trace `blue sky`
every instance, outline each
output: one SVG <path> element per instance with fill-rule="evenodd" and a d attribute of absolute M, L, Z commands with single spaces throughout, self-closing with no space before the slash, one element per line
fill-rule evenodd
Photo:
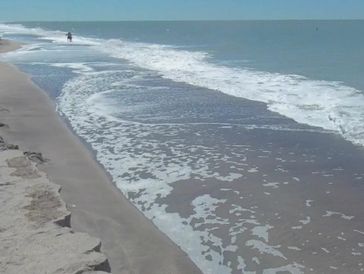
<path fill-rule="evenodd" d="M 244 20 L 255 19 L 364 19 L 364 0 L 167 0 L 46 0 L 0 0 L 0 22 L 11 21 L 68 21 L 101 20 L 211 20 L 218 19 L 227 20 L 240 19 Z"/>

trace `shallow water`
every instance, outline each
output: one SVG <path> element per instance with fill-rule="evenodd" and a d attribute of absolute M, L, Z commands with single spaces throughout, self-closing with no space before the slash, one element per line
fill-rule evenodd
<path fill-rule="evenodd" d="M 362 29 L 363 21 L 351 22 L 184 22 L 84 23 L 36 23 L 20 25 L 0 25 L 7 37 L 28 42 L 26 47 L 3 57 L 32 75 L 35 82 L 47 91 L 56 104 L 59 112 L 70 124 L 73 129 L 93 150 L 97 159 L 111 175 L 116 185 L 138 208 L 187 253 L 205 273 L 247 273 L 256 271 L 266 273 L 285 271 L 292 273 L 340 273 L 344 270 L 360 271 L 363 248 L 362 214 L 364 177 L 363 160 L 364 85 L 360 73 L 363 63 L 353 61 L 364 57 L 359 45 L 364 36 L 357 35 Z M 74 43 L 67 45 L 64 32 L 71 29 L 75 34 Z"/>

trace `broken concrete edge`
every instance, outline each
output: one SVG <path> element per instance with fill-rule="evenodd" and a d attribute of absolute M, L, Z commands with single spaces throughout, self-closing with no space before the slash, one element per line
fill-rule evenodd
<path fill-rule="evenodd" d="M 20 146 L 12 144 L 5 142 L 5 141 L 0 135 L 0 151 L 9 150 L 18 150 Z M 3 124 L 0 124 L 0 127 L 4 127 L 7 125 Z"/>
<path fill-rule="evenodd" d="M 61 268 L 65 272 L 56 272 L 59 273 L 111 273 L 109 261 L 104 255 L 100 253 L 101 245 L 100 240 L 94 238 L 84 233 L 74 232 L 70 227 L 71 213 L 67 208 L 65 203 L 60 196 L 61 187 L 55 184 L 48 179 L 45 173 L 38 170 L 37 166 L 38 162 L 31 159 L 30 155 L 34 155 L 34 153 L 24 153 L 19 150 L 0 149 L 0 171 L 0 187 L 1 195 L 6 195 L 6 191 L 11 188 L 8 197 L 12 204 L 10 208 L 14 207 L 13 203 L 16 199 L 12 196 L 15 188 L 20 188 L 23 197 L 16 197 L 22 206 L 15 211 L 14 215 L 19 214 L 23 216 L 11 216 L 7 218 L 17 218 L 14 224 L 18 222 L 21 217 L 25 222 L 26 230 L 23 235 L 16 235 L 16 241 L 22 241 L 26 242 L 29 235 L 33 236 L 39 234 L 42 230 L 42 235 L 49 234 L 49 237 L 55 237 L 54 232 L 60 230 L 58 234 L 66 237 L 71 233 L 76 239 L 72 239 L 72 242 L 62 245 L 72 249 L 72 245 L 78 245 L 78 249 L 91 244 L 91 248 L 82 251 L 80 255 L 80 262 L 71 262 L 69 267 L 65 261 Z M 11 243 L 8 254 L 1 254 L 5 261 L 9 260 L 9 265 L 14 265 L 13 258 L 11 258 Z M 42 264 L 38 262 L 37 266 L 31 265 L 28 273 L 34 273 L 46 270 L 39 268 Z M 7 269 L 6 263 L 0 267 L 8 273 L 16 273 L 17 269 Z M 48 261 L 43 264 L 46 268 L 51 263 L 51 259 L 46 256 L 42 260 Z M 46 242 L 44 249 L 41 253 L 51 248 Z M 42 243 L 36 242 L 38 248 L 42 249 Z M 60 251 L 58 247 L 54 245 L 53 249 L 59 253 Z M 32 261 L 31 253 L 28 252 L 29 256 L 28 261 Z M 83 239 L 77 244 L 77 236 Z M 4 231 L 0 231 L 0 238 L 4 235 Z M 12 238 L 17 232 L 11 231 Z M 0 145 L 5 142 L 0 137 Z M 0 224 L 2 228 L 8 224 Z M 3 210 L 6 210 L 6 206 L 2 205 Z M 42 159 L 41 154 L 35 154 Z M 5 234 L 5 240 L 11 241 L 12 239 L 7 239 Z M 56 242 L 51 239 L 49 242 Z M 1 218 L 1 220 L 6 220 L 6 218 Z M 57 260 L 56 264 L 61 262 Z M 5 255 L 9 255 L 7 259 Z M 31 243 L 30 250 L 32 250 Z"/>

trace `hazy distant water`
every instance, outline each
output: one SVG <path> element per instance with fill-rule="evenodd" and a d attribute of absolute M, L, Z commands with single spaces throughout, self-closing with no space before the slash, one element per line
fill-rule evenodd
<path fill-rule="evenodd" d="M 356 208 L 339 208 L 345 204 L 338 202 L 339 209 L 326 208 L 328 213 L 310 207 L 314 200 L 325 200 L 307 189 L 311 187 L 336 195 L 335 191 L 323 189 L 341 175 L 350 185 L 363 186 L 362 149 L 364 142 L 364 80 L 363 21 L 304 21 L 258 22 L 206 22 L 24 23 L 20 25 L 0 25 L 7 37 L 29 43 L 22 50 L 6 55 L 4 59 L 16 64 L 33 76 L 34 81 L 46 90 L 55 101 L 59 112 L 70 124 L 75 132 L 92 147 L 98 160 L 112 176 L 116 185 L 138 208 L 185 251 L 205 273 L 239 273 L 243 271 L 287 271 L 300 274 L 306 267 L 300 254 L 296 256 L 292 250 L 305 249 L 297 246 L 277 244 L 275 236 L 284 230 L 288 235 L 298 230 L 303 241 L 315 242 L 312 231 L 306 231 L 297 224 L 315 224 L 314 219 L 340 215 L 343 221 L 342 230 L 346 232 L 360 229 L 357 223 L 348 225 L 345 221 L 357 213 Z M 289 219 L 283 202 L 288 196 L 295 201 L 288 207 L 295 213 Z M 67 45 L 65 34 L 68 30 L 74 32 L 74 42 Z M 351 141 L 336 145 L 338 139 Z"/>
<path fill-rule="evenodd" d="M 25 26 L 47 28 L 53 30 L 71 31 L 89 37 L 108 39 L 123 39 L 129 41 L 171 45 L 190 50 L 207 52 L 214 61 L 229 65 L 246 68 L 246 67 L 273 72 L 302 75 L 316 80 L 343 81 L 353 87 L 363 90 L 364 86 L 361 75 L 364 70 L 364 53 L 363 46 L 364 40 L 364 21 L 246 21 L 233 21 L 231 22 L 133 22 L 47 23 L 26 23 Z"/>

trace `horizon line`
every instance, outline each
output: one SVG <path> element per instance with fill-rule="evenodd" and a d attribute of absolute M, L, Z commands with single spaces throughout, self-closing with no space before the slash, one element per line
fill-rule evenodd
<path fill-rule="evenodd" d="M 309 18 L 307 19 L 148 19 L 144 20 L 140 19 L 126 20 L 98 20 L 100 19 L 92 20 L 27 20 L 5 21 L 0 21 L 0 23 L 18 23 L 24 22 L 28 23 L 47 22 L 104 22 L 222 22 L 243 21 L 247 21 L 245 22 L 252 21 L 364 21 L 364 18 L 342 19 L 343 18 L 317 19 Z"/>

